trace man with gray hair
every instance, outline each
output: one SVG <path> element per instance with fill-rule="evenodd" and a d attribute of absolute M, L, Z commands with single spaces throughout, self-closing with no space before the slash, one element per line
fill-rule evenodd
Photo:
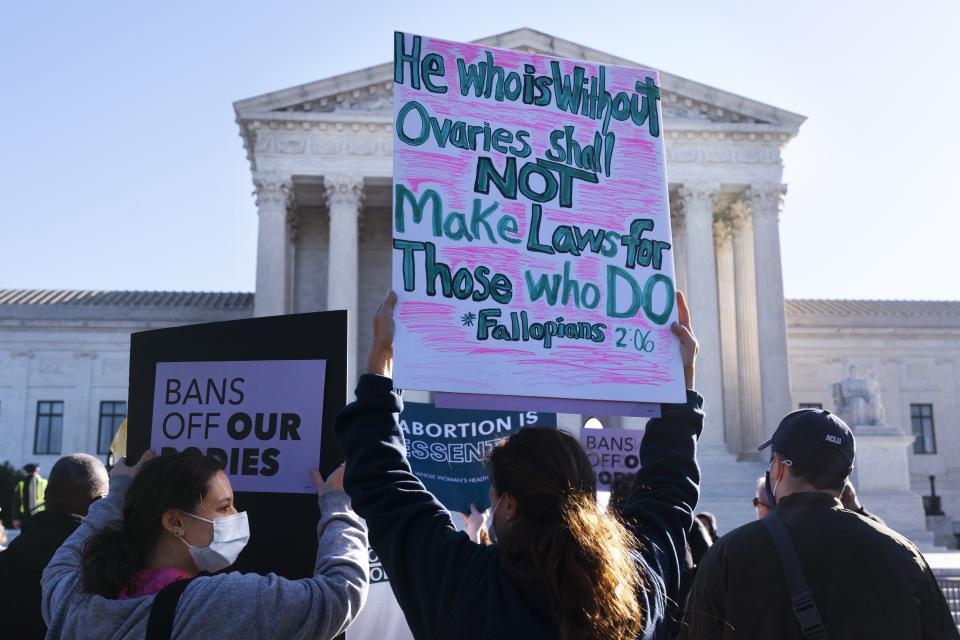
<path fill-rule="evenodd" d="M 47 631 L 40 612 L 41 596 L 40 580 L 42 572 L 55 552 L 80 524 L 91 503 L 108 493 L 109 478 L 104 464 L 94 456 L 83 454 L 74 454 L 63 457 L 56 462 L 50 472 L 45 493 L 45 508 L 23 523 L 22 533 L 0 555 L 0 618 L 4 625 L 4 637 L 30 639 L 44 637 Z"/>

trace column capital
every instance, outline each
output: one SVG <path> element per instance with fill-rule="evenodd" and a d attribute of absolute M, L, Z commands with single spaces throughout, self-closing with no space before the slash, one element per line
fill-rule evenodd
<path fill-rule="evenodd" d="M 713 211 L 717 196 L 720 192 L 720 185 L 713 182 L 695 182 L 683 184 L 677 191 L 679 210 L 683 213 L 683 217 L 710 215 L 712 219 Z"/>
<path fill-rule="evenodd" d="M 253 175 L 253 180 L 255 189 L 253 193 L 258 207 L 273 205 L 283 205 L 288 208 L 292 203 L 293 193 L 292 179 L 289 175 L 275 172 L 258 172 Z"/>
<path fill-rule="evenodd" d="M 691 207 L 713 207 L 716 197 L 720 191 L 720 186 L 718 183 L 706 182 L 696 182 L 692 183 L 684 183 L 677 191 L 680 199 L 680 203 L 684 210 L 688 212 Z"/>
<path fill-rule="evenodd" d="M 363 189 L 363 180 L 362 176 L 338 174 L 324 176 L 325 197 L 330 212 L 352 211 L 358 214 L 364 196 Z"/>
<path fill-rule="evenodd" d="M 751 219 L 751 207 L 745 200 L 741 199 L 732 203 L 727 211 L 727 216 L 734 231 L 739 232 L 750 227 Z"/>
<path fill-rule="evenodd" d="M 683 228 L 685 223 L 683 202 L 680 197 L 671 197 L 669 200 L 669 211 L 672 227 L 675 231 Z"/>
<path fill-rule="evenodd" d="M 761 217 L 774 217 L 779 220 L 780 209 L 783 198 L 786 193 L 786 185 L 780 184 L 770 184 L 766 185 L 751 185 L 744 193 L 744 200 L 749 203 L 754 218 Z"/>
<path fill-rule="evenodd" d="M 713 227 L 714 239 L 717 246 L 722 246 L 732 239 L 733 235 L 733 223 L 728 214 L 725 213 L 720 215 L 715 216 L 713 222 Z"/>

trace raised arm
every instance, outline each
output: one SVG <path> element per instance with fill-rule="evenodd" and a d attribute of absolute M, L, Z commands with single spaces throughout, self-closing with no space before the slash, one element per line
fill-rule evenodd
<path fill-rule="evenodd" d="M 687 395 L 686 404 L 663 404 L 661 417 L 648 421 L 640 451 L 641 465 L 630 494 L 623 508 L 624 518 L 638 540 L 647 569 L 654 574 L 651 579 L 661 581 L 667 598 L 677 600 L 682 559 L 685 553 L 686 535 L 693 523 L 693 513 L 699 498 L 700 471 L 696 461 L 696 443 L 703 426 L 702 398 L 692 388 L 695 381 L 695 361 L 699 346 L 693 334 L 688 310 L 683 295 L 678 292 L 679 321 L 671 328 L 678 338 L 683 359 Z"/>
<path fill-rule="evenodd" d="M 212 627 L 219 628 L 228 637 L 332 639 L 344 631 L 357 615 L 366 599 L 369 573 L 366 533 L 346 494 L 341 491 L 332 491 L 319 496 L 321 516 L 318 526 L 318 550 L 314 573 L 311 578 L 290 580 L 272 574 L 266 575 L 230 573 L 217 575 L 190 586 L 185 593 L 186 602 L 177 609 L 175 630 L 182 629 L 186 637 L 200 637 Z M 209 602 L 246 602 L 243 607 L 219 607 L 213 612 Z"/>
<path fill-rule="evenodd" d="M 437 637 L 439 623 L 450 609 L 447 605 L 462 584 L 471 558 L 484 553 L 485 548 L 471 542 L 465 534 L 457 532 L 449 514 L 426 489 L 410 469 L 398 420 L 402 402 L 389 377 L 392 373 L 393 306 L 397 298 L 392 293 L 378 312 L 375 321 L 375 336 L 367 374 L 360 377 L 356 392 L 357 399 L 340 413 L 336 421 L 336 434 L 346 460 L 345 486 L 356 510 L 366 520 L 372 545 L 382 562 L 414 637 Z"/>

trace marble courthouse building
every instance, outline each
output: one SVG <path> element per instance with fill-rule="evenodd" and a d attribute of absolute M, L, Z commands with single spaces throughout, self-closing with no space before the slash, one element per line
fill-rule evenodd
<path fill-rule="evenodd" d="M 662 107 L 678 286 L 689 294 L 696 332 L 703 346 L 697 374 L 698 390 L 705 396 L 707 419 L 702 442 L 704 508 L 717 512 L 724 531 L 752 517 L 753 482 L 767 466 L 755 450 L 786 412 L 804 403 L 834 409 L 832 385 L 848 376 L 851 363 L 874 379 L 886 411 L 883 453 L 903 460 L 901 477 L 884 481 L 862 477 L 865 504 L 916 539 L 930 544 L 918 495 L 929 491 L 927 476 L 935 473 L 948 517 L 960 517 L 960 302 L 784 300 L 778 219 L 786 188 L 782 181 L 782 149 L 799 132 L 803 116 L 677 76 L 661 72 Z M 55 460 L 50 441 L 60 436 L 59 452 L 100 450 L 125 397 L 129 332 L 172 324 L 328 309 L 347 309 L 350 314 L 349 354 L 353 373 L 371 336 L 371 318 L 391 283 L 392 62 L 235 102 L 234 108 L 254 182 L 259 225 L 255 295 L 219 293 L 0 291 L 0 461 Z M 619 65 L 635 63 L 527 28 L 480 40 L 480 44 Z M 576 431 L 588 416 L 563 415 L 560 424 Z M 635 424 L 637 419 L 605 418 L 607 426 Z"/>

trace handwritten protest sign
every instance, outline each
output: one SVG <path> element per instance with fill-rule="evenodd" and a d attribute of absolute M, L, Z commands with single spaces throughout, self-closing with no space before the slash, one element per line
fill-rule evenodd
<path fill-rule="evenodd" d="M 636 429 L 582 429 L 580 433 L 580 442 L 586 451 L 596 474 L 598 491 L 609 491 L 613 482 L 621 475 L 638 472 L 640 465 L 640 447 L 644 431 Z"/>
<path fill-rule="evenodd" d="M 471 501 L 480 511 L 489 507 L 489 476 L 485 462 L 488 455 L 498 441 L 526 427 L 556 427 L 556 414 L 540 412 L 468 411 L 449 409 L 439 409 L 430 404 L 408 402 L 404 404 L 404 410 L 400 417 L 400 425 L 403 432 L 411 468 L 426 487 L 448 510 L 469 514 Z"/>
<path fill-rule="evenodd" d="M 151 446 L 161 453 L 191 449 L 220 459 L 234 489 L 240 491 L 312 493 L 316 490 L 308 472 L 317 467 L 320 448 L 326 362 L 322 360 L 163 362 L 157 364 Z"/>
<path fill-rule="evenodd" d="M 660 91 L 657 71 L 574 61 L 397 33 L 395 37 L 394 106 L 393 279 L 398 295 L 395 375 L 398 386 L 432 391 L 637 402 L 683 402 L 683 367 L 669 325 L 676 318 L 673 258 L 660 110 Z"/>

